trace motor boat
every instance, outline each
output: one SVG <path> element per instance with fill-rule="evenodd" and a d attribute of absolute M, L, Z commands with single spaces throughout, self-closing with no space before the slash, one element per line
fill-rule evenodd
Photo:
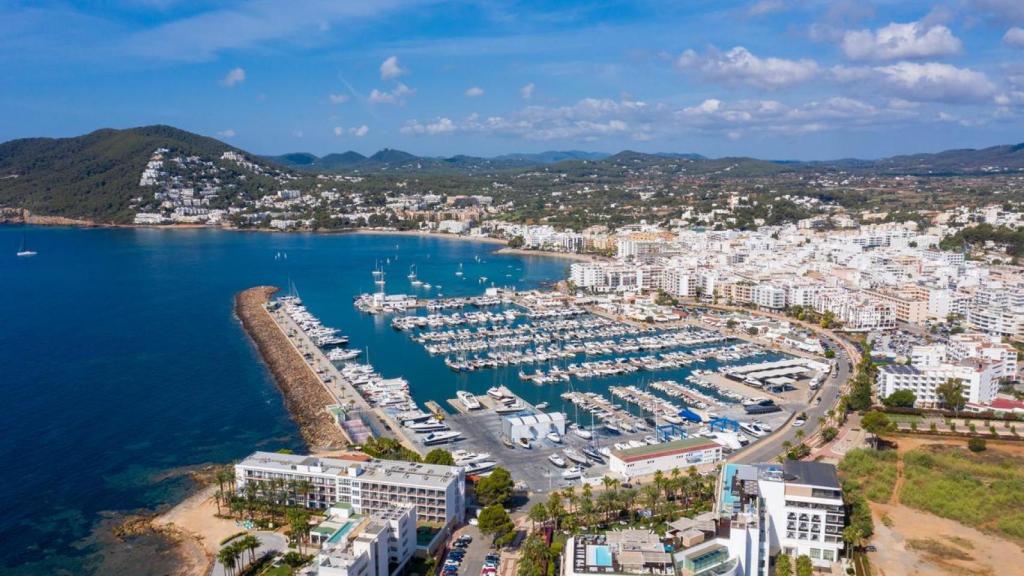
<path fill-rule="evenodd" d="M 480 403 L 474 395 L 467 391 L 457 391 L 456 395 L 459 400 L 467 410 L 476 410 L 482 407 Z"/>
<path fill-rule="evenodd" d="M 563 468 L 566 466 L 566 461 L 562 457 L 557 454 L 551 454 L 548 458 L 551 463 L 558 467 Z"/>
<path fill-rule="evenodd" d="M 589 430 L 582 428 L 575 428 L 573 431 L 574 434 L 581 438 L 589 440 L 593 438 L 593 434 Z"/>
<path fill-rule="evenodd" d="M 582 476 L 582 468 L 575 466 L 564 471 L 563 470 L 562 477 L 567 480 L 580 479 Z"/>
<path fill-rule="evenodd" d="M 546 438 L 552 442 L 557 444 L 562 442 L 562 437 L 556 432 L 552 431 L 547 434 Z"/>
<path fill-rule="evenodd" d="M 525 437 L 521 437 L 516 440 L 516 444 L 520 447 L 527 449 L 531 449 L 531 443 L 529 439 Z"/>
<path fill-rule="evenodd" d="M 423 444 L 428 446 L 446 443 L 457 439 L 461 437 L 461 433 L 456 431 L 440 431 L 442 432 L 429 433 L 423 440 Z"/>

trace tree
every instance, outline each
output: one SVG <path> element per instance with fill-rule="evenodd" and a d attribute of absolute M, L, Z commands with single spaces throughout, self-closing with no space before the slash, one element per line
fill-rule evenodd
<path fill-rule="evenodd" d="M 517 576 L 546 576 L 549 560 L 551 555 L 550 550 L 544 540 L 540 535 L 535 533 L 530 535 L 524 542 L 521 548 L 521 558 L 518 567 Z"/>
<path fill-rule="evenodd" d="M 970 451 L 975 453 L 984 451 L 987 448 L 985 439 L 980 437 L 971 437 L 968 441 L 968 447 Z"/>
<path fill-rule="evenodd" d="M 888 396 L 882 399 L 882 403 L 888 407 L 912 408 L 916 401 L 916 396 L 913 391 L 906 389 L 902 389 L 894 392 Z"/>
<path fill-rule="evenodd" d="M 543 502 L 538 502 L 529 510 L 528 517 L 534 525 L 534 527 L 539 523 L 543 523 L 547 521 L 548 517 L 548 510 Z"/>
<path fill-rule="evenodd" d="M 426 454 L 424 458 L 424 463 L 431 464 L 452 466 L 456 465 L 454 459 L 450 452 L 442 448 L 435 448 Z"/>
<path fill-rule="evenodd" d="M 484 508 L 479 515 L 479 528 L 482 533 L 490 536 L 496 541 L 501 541 L 504 537 L 514 530 L 514 524 L 505 509 L 499 504 L 493 504 Z"/>
<path fill-rule="evenodd" d="M 965 401 L 963 396 L 964 390 L 963 383 L 958 379 L 952 378 L 936 387 L 936 395 L 940 400 L 944 407 L 958 413 L 965 406 Z"/>
<path fill-rule="evenodd" d="M 877 448 L 877 438 L 882 434 L 891 430 L 892 424 L 885 414 L 876 410 L 872 410 L 863 416 L 861 420 L 861 424 L 863 429 L 875 437 L 874 443 Z"/>
<path fill-rule="evenodd" d="M 790 557 L 785 554 L 780 554 L 776 559 L 775 571 L 774 572 L 775 576 L 792 576 L 792 567 Z"/>
<path fill-rule="evenodd" d="M 496 467 L 490 475 L 483 478 L 477 483 L 476 491 L 477 499 L 482 505 L 487 506 L 494 504 L 503 504 L 511 498 L 513 492 L 514 484 L 511 475 L 508 470 L 501 467 Z"/>
<path fill-rule="evenodd" d="M 302 552 L 302 546 L 306 536 L 309 531 L 309 520 L 310 516 L 308 512 L 301 510 L 289 509 L 287 513 L 287 517 L 292 537 L 298 545 L 300 552 Z"/>
<path fill-rule="evenodd" d="M 510 239 L 508 243 L 508 247 L 515 249 L 521 248 L 525 242 L 522 236 L 516 236 Z"/>
<path fill-rule="evenodd" d="M 237 565 L 234 551 L 231 546 L 224 546 L 218 553 L 217 558 L 225 568 L 228 575 L 233 574 Z"/>
<path fill-rule="evenodd" d="M 835 358 L 836 354 L 834 350 L 835 349 L 828 348 L 824 353 L 824 357 L 827 359 L 831 359 Z"/>
<path fill-rule="evenodd" d="M 810 557 L 806 555 L 800 555 L 796 561 L 796 576 L 813 576 L 813 566 Z"/>
<path fill-rule="evenodd" d="M 248 550 L 250 557 L 250 562 L 256 562 L 255 552 L 261 545 L 259 538 L 252 534 L 248 534 L 239 539 L 238 543 L 241 548 Z"/>

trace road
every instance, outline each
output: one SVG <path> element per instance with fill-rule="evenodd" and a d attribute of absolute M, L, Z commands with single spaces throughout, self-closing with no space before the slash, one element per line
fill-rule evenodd
<path fill-rule="evenodd" d="M 792 417 L 771 435 L 734 454 L 728 461 L 747 464 L 771 461 L 784 452 L 783 445 L 786 441 L 797 444 L 796 435 L 798 430 L 803 429 L 808 436 L 818 425 L 818 418 L 825 416 L 826 412 L 836 406 L 840 395 L 840 391 L 851 376 L 850 359 L 844 348 L 830 338 L 825 338 L 836 352 L 837 371 L 834 377 L 827 378 L 822 386 L 806 408 L 794 406 L 795 413 L 806 412 L 807 422 L 803 428 L 795 428 L 791 425 Z"/>
<path fill-rule="evenodd" d="M 254 552 L 257 559 L 268 553 L 275 553 L 284 551 L 288 549 L 288 545 L 285 537 L 278 533 L 261 531 L 254 534 L 260 540 L 261 544 L 259 548 Z M 225 567 L 217 559 L 211 573 L 211 576 L 228 576 Z M 247 550 L 243 552 L 243 558 L 239 561 L 248 564 L 249 553 Z"/>

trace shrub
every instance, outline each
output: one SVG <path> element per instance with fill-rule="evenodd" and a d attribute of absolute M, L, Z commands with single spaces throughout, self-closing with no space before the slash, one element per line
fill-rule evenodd
<path fill-rule="evenodd" d="M 968 448 L 973 452 L 981 452 L 987 449 L 986 442 L 984 438 L 978 437 L 973 437 L 968 440 Z"/>

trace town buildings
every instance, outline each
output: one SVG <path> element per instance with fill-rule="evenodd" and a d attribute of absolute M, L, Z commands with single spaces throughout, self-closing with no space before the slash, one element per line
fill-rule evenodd
<path fill-rule="evenodd" d="M 350 505 L 336 504 L 329 507 L 327 519 L 310 532 L 310 537 L 314 545 L 321 546 L 315 562 L 317 576 L 392 576 L 400 573 L 412 557 L 416 549 L 416 507 L 410 504 L 401 504 L 386 512 L 362 516 L 353 513 Z"/>
<path fill-rule="evenodd" d="M 356 514 L 386 514 L 400 504 L 408 503 L 416 506 L 417 519 L 445 526 L 460 522 L 464 519 L 465 499 L 465 478 L 462 468 L 400 461 L 375 460 L 361 461 L 256 451 L 235 465 L 236 489 L 243 492 L 250 484 L 260 491 L 274 480 L 292 484 L 290 501 L 310 508 L 325 509 L 337 503 L 349 504 Z M 307 481 L 309 490 L 302 492 L 296 491 L 294 485 Z"/>
<path fill-rule="evenodd" d="M 890 364 L 879 367 L 877 379 L 877 390 L 879 398 L 884 398 L 899 390 L 911 390 L 915 395 L 917 404 L 926 407 L 938 407 L 943 403 L 935 389 L 949 380 L 956 380 L 963 385 L 965 402 L 984 405 L 992 403 L 996 398 L 1001 380 L 1017 379 L 1017 350 L 999 339 L 980 334 L 958 334 L 950 337 L 948 344 L 912 347 L 909 365 Z"/>
<path fill-rule="evenodd" d="M 686 470 L 693 466 L 697 466 L 719 462 L 722 458 L 722 446 L 706 438 L 693 437 L 641 447 L 611 451 L 609 471 L 625 479 L 634 477 L 651 475 L 658 471 L 669 471 L 675 468 Z"/>

